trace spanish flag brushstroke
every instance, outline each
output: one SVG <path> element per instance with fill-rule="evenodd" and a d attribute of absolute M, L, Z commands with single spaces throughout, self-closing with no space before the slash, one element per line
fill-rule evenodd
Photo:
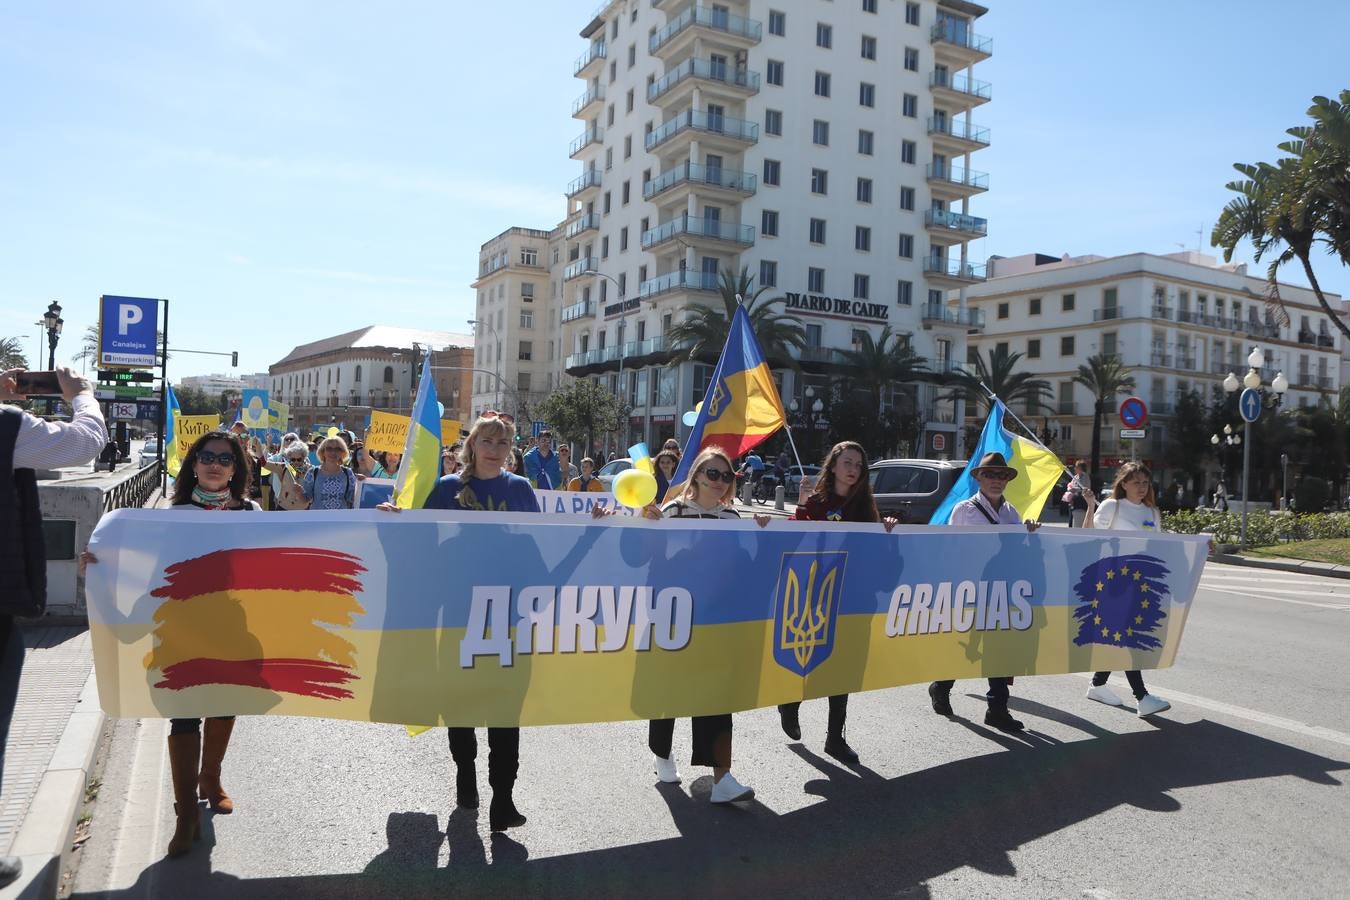
<path fill-rule="evenodd" d="M 429 351 L 425 358 L 393 494 L 396 506 L 401 509 L 416 509 L 421 508 L 440 476 L 441 432 L 440 408 L 430 367 L 431 355 Z"/>
<path fill-rule="evenodd" d="M 996 397 L 977 446 L 970 451 L 969 459 L 975 462 L 991 451 L 1003 454 L 1009 465 L 1019 473 L 1017 478 L 1008 483 L 1004 494 L 1026 521 L 1038 519 L 1045 503 L 1064 468 L 1059 458 L 1038 443 L 1009 431 L 1003 424 L 1006 406 Z M 947 525 L 956 504 L 974 496 L 980 487 L 967 468 L 958 479 L 929 521 L 929 525 Z"/>
<path fill-rule="evenodd" d="M 343 686 L 357 677 L 355 646 L 329 631 L 326 626 L 350 627 L 365 611 L 354 596 L 363 589 L 357 576 L 366 570 L 353 555 L 328 550 L 304 548 L 244 548 L 218 551 L 165 567 L 165 583 L 150 593 L 164 601 L 154 613 L 156 644 L 143 660 L 147 669 L 162 674 L 155 687 L 177 690 L 204 685 L 235 685 L 322 699 L 350 699 L 353 693 Z"/>
<path fill-rule="evenodd" d="M 786 417 L 772 374 L 765 360 L 744 307 L 738 304 L 732 319 L 726 344 L 714 372 L 678 467 L 671 480 L 666 497 L 677 496 L 688 480 L 690 467 L 698 452 L 709 446 L 721 447 L 733 460 L 748 452 L 785 425 Z"/>

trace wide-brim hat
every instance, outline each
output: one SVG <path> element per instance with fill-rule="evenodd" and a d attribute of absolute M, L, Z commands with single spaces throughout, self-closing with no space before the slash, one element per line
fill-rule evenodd
<path fill-rule="evenodd" d="M 982 472 L 998 472 L 1004 474 L 1009 482 L 1018 476 L 1018 471 L 1010 466 L 1003 454 L 996 452 L 986 453 L 980 460 L 979 464 L 970 470 L 972 476 L 976 477 Z"/>

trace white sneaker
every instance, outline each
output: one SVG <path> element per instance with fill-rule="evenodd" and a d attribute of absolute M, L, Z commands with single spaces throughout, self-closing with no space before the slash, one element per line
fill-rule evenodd
<path fill-rule="evenodd" d="M 754 792 L 752 788 L 742 785 L 728 772 L 719 781 L 714 784 L 710 799 L 712 803 L 727 803 L 748 800 L 754 797 Z"/>
<path fill-rule="evenodd" d="M 1121 706 L 1123 703 L 1119 696 L 1107 686 L 1104 685 L 1100 686 L 1091 686 L 1085 695 L 1089 699 L 1094 700 L 1110 706 Z"/>
<path fill-rule="evenodd" d="M 654 765 L 655 773 L 660 781 L 666 783 L 678 783 L 681 779 L 677 766 L 673 758 L 662 758 L 658 756 L 654 756 Z"/>
<path fill-rule="evenodd" d="M 1170 709 L 1170 703 L 1164 699 L 1158 697 L 1151 694 L 1147 694 L 1137 701 L 1137 716 L 1141 718 Z"/>

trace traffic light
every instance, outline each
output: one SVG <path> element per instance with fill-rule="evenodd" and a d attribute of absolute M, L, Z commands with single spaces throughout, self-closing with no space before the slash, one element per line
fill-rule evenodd
<path fill-rule="evenodd" d="M 233 351 L 231 355 L 232 359 L 232 367 L 238 367 L 238 351 Z"/>

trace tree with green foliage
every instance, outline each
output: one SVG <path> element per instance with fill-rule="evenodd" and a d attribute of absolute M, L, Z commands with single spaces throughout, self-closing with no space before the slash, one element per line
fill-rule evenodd
<path fill-rule="evenodd" d="M 181 415 L 199 415 L 220 414 L 221 410 L 220 406 L 216 399 L 210 397 L 200 389 L 183 386 L 175 386 L 174 392 L 179 404 Z"/>
<path fill-rule="evenodd" d="M 547 422 L 558 437 L 567 442 L 583 442 L 584 451 L 577 457 L 588 455 L 597 437 L 620 430 L 630 409 L 617 397 L 590 379 L 579 378 L 550 393 L 546 398 L 535 405 L 534 414 L 540 419 Z"/>
<path fill-rule="evenodd" d="M 28 361 L 22 349 L 18 338 L 0 338 L 0 371 L 5 371 L 17 368 L 28 369 Z"/>
<path fill-rule="evenodd" d="M 1088 358 L 1086 364 L 1080 365 L 1072 381 L 1085 387 L 1093 398 L 1094 410 L 1090 457 L 1090 474 L 1094 490 L 1099 490 L 1102 484 L 1100 476 L 1101 430 L 1107 404 L 1112 402 L 1117 395 L 1126 393 L 1134 389 L 1135 383 L 1133 376 L 1116 354 L 1096 354 Z"/>
<path fill-rule="evenodd" d="M 1213 447 L 1211 440 L 1213 433 L 1208 427 L 1206 407 L 1199 393 L 1193 389 L 1179 395 L 1168 434 L 1168 444 L 1166 454 L 1167 465 L 1185 475 L 1188 486 L 1201 493 L 1206 490 L 1203 480 L 1205 460 L 1211 454 Z"/>
<path fill-rule="evenodd" d="M 785 302 L 784 297 L 764 298 L 766 287 L 754 288 L 754 279 L 743 266 L 738 276 L 725 269 L 719 275 L 719 304 L 715 306 L 696 304 L 687 307 L 685 318 L 673 324 L 667 335 L 668 347 L 680 349 L 671 360 L 671 366 L 687 360 L 715 363 L 725 346 L 739 295 L 762 350 L 771 368 L 798 368 L 792 350 L 803 350 L 807 345 L 806 332 L 799 319 L 778 310 L 775 306 Z"/>
<path fill-rule="evenodd" d="M 1049 382 L 1036 378 L 1033 374 L 1018 370 L 1023 354 L 1019 352 L 1008 352 L 1006 348 L 994 347 L 989 350 L 987 364 L 983 356 L 976 356 L 973 366 L 957 367 L 942 380 L 955 389 L 943 399 L 965 399 L 968 405 L 967 416 L 971 415 L 977 408 L 987 417 L 993 402 L 984 386 L 1011 408 L 1025 409 L 1029 415 L 1034 415 L 1047 405 L 1051 390 Z"/>

